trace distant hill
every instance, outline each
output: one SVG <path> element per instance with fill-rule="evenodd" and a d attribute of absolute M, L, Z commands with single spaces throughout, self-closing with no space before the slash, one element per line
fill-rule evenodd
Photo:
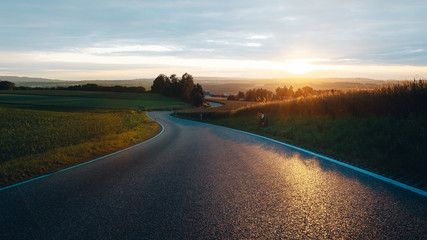
<path fill-rule="evenodd" d="M 305 86 L 309 86 L 317 90 L 334 89 L 340 90 L 355 89 L 371 89 L 379 86 L 399 82 L 394 80 L 387 81 L 364 78 L 289 78 L 267 79 L 236 78 L 214 77 L 194 77 L 195 82 L 201 84 L 205 90 L 213 94 L 234 94 L 240 91 L 246 91 L 253 88 L 262 88 L 274 91 L 278 87 L 288 86 L 293 86 L 295 90 Z M 153 82 L 154 78 L 146 78 L 127 80 L 89 80 L 69 81 L 52 79 L 27 77 L 7 76 L 0 76 L 0 80 L 5 80 L 13 82 L 18 86 L 37 87 L 63 87 L 75 85 L 82 85 L 90 83 L 97 84 L 103 86 L 113 86 L 118 85 L 130 87 L 131 86 L 142 86 L 149 90 Z"/>
<path fill-rule="evenodd" d="M 44 78 L 37 78 L 27 77 L 9 76 L 0 76 L 0 80 L 13 82 L 16 83 L 33 82 L 61 82 L 61 80 L 48 79 Z"/>
<path fill-rule="evenodd" d="M 24 77 L 12 76 L 0 76 L 0 80 L 15 82 L 16 86 L 37 87 L 63 87 L 75 85 L 82 85 L 90 83 L 97 84 L 103 86 L 113 86 L 117 85 L 124 86 L 143 86 L 149 89 L 152 85 L 153 79 L 144 79 L 122 80 L 83 80 L 75 81 L 61 80 L 41 78 Z"/>

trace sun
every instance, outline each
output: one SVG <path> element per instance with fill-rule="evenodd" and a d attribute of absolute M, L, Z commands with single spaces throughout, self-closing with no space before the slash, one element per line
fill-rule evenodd
<path fill-rule="evenodd" d="M 316 68 L 315 65 L 310 64 L 304 59 L 295 59 L 287 61 L 286 60 L 285 64 L 284 69 L 289 72 L 297 74 L 304 74 L 312 71 L 317 69 Z"/>

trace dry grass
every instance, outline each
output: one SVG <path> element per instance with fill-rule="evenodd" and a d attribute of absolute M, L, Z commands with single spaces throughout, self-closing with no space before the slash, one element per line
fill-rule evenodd
<path fill-rule="evenodd" d="M 427 81 L 421 80 L 417 81 L 404 83 L 379 88 L 372 90 L 354 90 L 342 92 L 330 92 L 320 96 L 304 98 L 279 102 L 274 102 L 258 105 L 254 105 L 239 109 L 231 114 L 236 115 L 256 114 L 257 112 L 272 113 L 279 113 L 283 115 L 317 116 L 348 117 L 387 116 L 393 116 L 406 117 L 410 115 L 423 115 L 427 112 L 427 108 L 425 104 L 427 101 Z"/>
<path fill-rule="evenodd" d="M 204 121 L 260 134 L 275 138 L 325 154 L 337 159 L 351 163 L 366 169 L 377 171 L 390 177 L 403 181 L 408 180 L 408 184 L 422 188 L 427 186 L 427 163 L 426 159 L 427 151 L 427 86 L 426 81 L 415 81 L 406 83 L 383 87 L 372 90 L 358 90 L 342 92 L 330 92 L 321 96 L 304 98 L 293 100 L 252 105 L 218 113 L 206 114 Z M 259 112 L 266 114 L 267 122 L 266 126 L 260 126 L 257 116 Z M 201 119 L 195 112 L 183 116 Z"/>

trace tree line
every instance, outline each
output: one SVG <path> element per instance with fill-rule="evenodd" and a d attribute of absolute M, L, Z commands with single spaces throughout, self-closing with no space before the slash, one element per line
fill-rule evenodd
<path fill-rule="evenodd" d="M 16 86 L 15 83 L 7 81 L 1 81 L 0 79 L 0 90 L 29 90 L 33 89 L 42 90 L 65 90 L 84 91 L 88 91 L 111 92 L 118 92 L 141 93 L 145 93 L 146 91 L 145 87 L 139 86 L 134 86 L 130 87 L 115 85 L 117 86 L 102 86 L 95 84 L 90 84 L 92 83 L 81 85 L 76 85 L 65 87 L 53 87 L 49 88 L 35 87 L 37 88 L 27 87 L 23 86 L 19 87 Z"/>
<path fill-rule="evenodd" d="M 15 83 L 8 81 L 1 81 L 0 79 L 0 90 L 11 90 L 16 89 Z"/>
<path fill-rule="evenodd" d="M 202 106 L 205 101 L 204 92 L 202 86 L 199 84 L 194 84 L 193 76 L 185 72 L 181 78 L 178 78 L 176 74 L 172 74 L 169 78 L 166 74 L 161 74 L 155 78 L 151 87 L 151 92 L 160 93 L 166 96 L 177 98 L 187 102 L 191 102 L 196 107 Z"/>
<path fill-rule="evenodd" d="M 66 90 L 87 91 L 91 91 L 112 92 L 120 92 L 139 93 L 145 93 L 146 89 L 144 87 L 140 86 L 134 86 L 130 87 L 115 85 L 117 86 L 102 86 L 95 84 L 87 84 L 83 85 L 77 85 L 65 87 L 58 87 L 55 89 L 62 90 Z"/>
<path fill-rule="evenodd" d="M 180 79 L 176 74 L 173 74 L 169 77 L 164 74 L 161 74 L 155 78 L 151 87 L 151 92 L 156 93 L 160 93 L 167 96 L 180 99 L 184 101 L 189 102 L 198 107 L 203 105 L 205 102 L 204 92 L 202 86 L 194 83 L 193 76 L 185 72 Z M 0 90 L 29 90 L 33 89 L 44 90 L 61 90 L 84 91 L 114 92 L 143 93 L 147 92 L 145 88 L 141 86 L 134 87 L 118 86 L 102 86 L 92 83 L 81 85 L 76 85 L 65 87 L 60 87 L 44 88 L 18 87 L 12 82 L 0 80 Z"/>
<path fill-rule="evenodd" d="M 426 105 L 427 99 L 427 80 L 412 81 L 414 82 L 406 82 L 387 86 L 383 86 L 370 90 L 363 90 L 333 91 L 329 90 L 323 91 L 319 91 L 326 94 L 319 94 L 314 97 L 293 99 L 291 101 L 273 102 L 266 104 L 258 105 L 237 111 L 235 115 L 256 114 L 257 112 L 270 113 L 279 113 L 284 115 L 305 116 L 323 116 L 340 117 L 397 116 L 401 117 L 418 116 L 426 117 L 427 111 Z"/>
<path fill-rule="evenodd" d="M 255 89 L 251 89 L 245 92 L 241 91 L 234 95 L 231 95 L 226 98 L 229 100 L 239 100 L 260 102 L 279 101 L 283 100 L 303 97 L 316 96 L 331 92 L 337 92 L 337 90 L 315 90 L 312 88 L 307 86 L 302 88 L 298 88 L 295 92 L 293 87 L 291 85 L 289 88 L 285 85 L 284 87 L 280 87 L 276 88 L 275 92 L 265 89 L 261 88 Z"/>

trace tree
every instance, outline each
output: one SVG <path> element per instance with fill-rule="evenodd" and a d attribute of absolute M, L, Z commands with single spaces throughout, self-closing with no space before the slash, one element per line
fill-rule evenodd
<path fill-rule="evenodd" d="M 170 77 L 170 80 L 172 84 L 174 83 L 178 83 L 179 79 L 180 78 L 176 77 L 176 74 L 172 74 Z"/>
<path fill-rule="evenodd" d="M 246 92 L 245 97 L 246 95 L 245 100 L 247 101 L 251 101 L 264 102 L 271 101 L 273 97 L 273 92 L 265 89 L 259 88 L 261 89 L 251 89 Z"/>
<path fill-rule="evenodd" d="M 260 88 L 256 90 L 257 100 L 259 102 L 267 102 L 272 100 L 273 96 L 273 92 L 269 91 L 270 90 Z"/>
<path fill-rule="evenodd" d="M 239 91 L 237 95 L 237 100 L 240 100 L 245 98 L 245 93 L 241 91 Z"/>
<path fill-rule="evenodd" d="M 0 81 L 0 90 L 13 90 L 15 87 L 15 83 L 8 81 Z"/>
<path fill-rule="evenodd" d="M 142 93 L 146 92 L 145 88 L 141 86 L 135 87 L 127 87 L 118 85 L 112 86 L 100 86 L 96 84 L 87 84 L 83 85 L 76 85 L 65 87 L 58 87 L 55 89 L 64 90 L 85 91 L 90 91 L 111 92 L 125 92 Z M 19 88 L 22 89 L 22 88 L 23 87 Z"/>
<path fill-rule="evenodd" d="M 283 88 L 278 87 L 275 91 L 276 91 L 276 94 L 277 96 L 280 100 L 285 99 L 288 92 L 289 91 L 287 87 L 286 88 L 286 84 Z"/>
<path fill-rule="evenodd" d="M 294 93 L 293 86 L 290 86 L 286 94 L 285 95 L 286 98 L 290 98 L 294 96 Z"/>
<path fill-rule="evenodd" d="M 236 95 L 229 95 L 227 98 L 227 100 L 229 100 L 233 101 L 238 100 Z"/>
<path fill-rule="evenodd" d="M 164 95 L 176 98 L 179 98 L 186 102 L 190 102 L 196 106 L 201 106 L 205 101 L 204 92 L 200 84 L 195 85 L 193 79 L 192 75 L 185 73 L 180 80 L 178 77 L 177 79 L 176 74 L 173 74 L 169 77 L 161 73 L 153 82 L 151 89 L 152 92 L 160 92 Z"/>
<path fill-rule="evenodd" d="M 306 86 L 302 88 L 303 93 L 304 97 L 307 97 L 315 94 L 315 90 L 314 92 L 313 88 Z"/>
<path fill-rule="evenodd" d="M 165 75 L 164 74 L 161 74 L 153 81 L 153 85 L 151 87 L 151 91 L 154 92 L 162 92 L 166 87 L 167 82 L 170 82 L 169 78 Z"/>
<path fill-rule="evenodd" d="M 191 92 L 191 96 L 192 102 L 194 106 L 198 107 L 202 106 L 205 101 L 204 94 L 204 92 L 201 85 L 200 84 L 196 84 L 193 88 Z"/>
<path fill-rule="evenodd" d="M 173 97 L 179 98 L 181 94 L 181 90 L 182 88 L 180 84 L 179 83 L 179 78 L 176 77 L 176 74 L 173 74 L 169 77 L 164 77 L 165 82 L 165 86 L 163 90 L 161 91 L 163 95 Z"/>
<path fill-rule="evenodd" d="M 191 91 L 192 91 L 194 87 L 194 83 L 192 75 L 185 73 L 179 82 L 182 85 L 181 96 L 182 99 L 187 101 L 191 101 Z"/>
<path fill-rule="evenodd" d="M 252 89 L 248 90 L 245 94 L 245 100 L 248 101 L 256 101 L 256 97 L 257 98 L 255 89 Z"/>
<path fill-rule="evenodd" d="M 295 99 L 296 98 L 303 96 L 304 92 L 299 88 L 298 88 L 294 95 Z"/>
<path fill-rule="evenodd" d="M 91 91 L 96 91 L 100 89 L 100 86 L 96 85 L 98 84 L 93 84 L 89 83 L 88 84 L 82 85 L 82 90 Z"/>

